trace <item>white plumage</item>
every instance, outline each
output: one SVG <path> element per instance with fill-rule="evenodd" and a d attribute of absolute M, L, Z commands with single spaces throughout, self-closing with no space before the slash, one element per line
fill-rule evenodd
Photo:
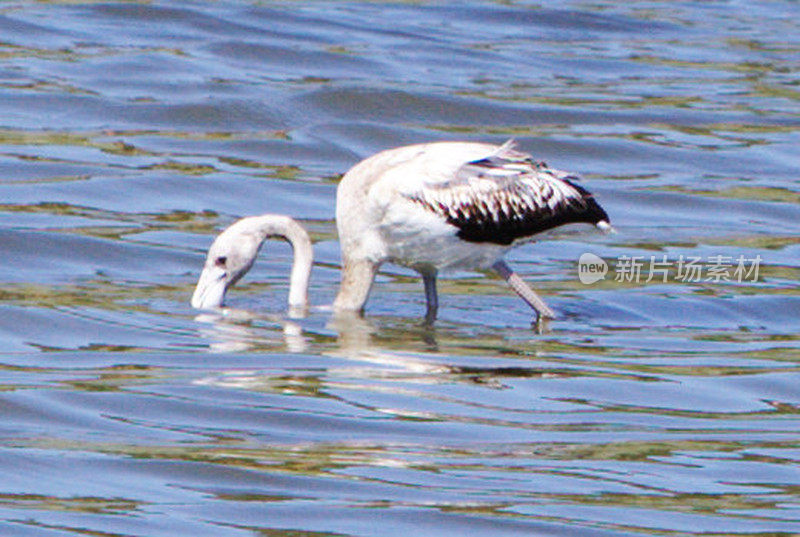
<path fill-rule="evenodd" d="M 438 271 L 459 268 L 493 268 L 507 280 L 515 291 L 542 316 L 553 317 L 553 312 L 501 259 L 507 250 L 532 238 L 535 234 L 563 224 L 581 222 L 597 225 L 604 230 L 610 229 L 607 215 L 587 191 L 573 182 L 577 178 L 533 160 L 528 154 L 515 150 L 510 142 L 501 146 L 463 142 L 442 142 L 401 147 L 379 153 L 360 162 L 345 174 L 337 189 L 336 221 L 341 245 L 343 268 L 341 286 L 333 307 L 339 310 L 362 311 L 379 266 L 387 261 L 412 268 L 422 275 L 426 290 L 428 320 L 435 319 L 438 303 L 435 284 Z M 200 281 L 194 296 L 220 297 L 219 301 L 192 300 L 197 307 L 219 306 L 225 293 L 200 292 Z M 224 243 L 235 250 L 237 241 L 230 236 Z"/>

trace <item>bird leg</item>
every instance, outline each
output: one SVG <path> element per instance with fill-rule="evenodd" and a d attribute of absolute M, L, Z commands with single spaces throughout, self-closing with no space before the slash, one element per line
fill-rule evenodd
<path fill-rule="evenodd" d="M 436 287 L 436 270 L 420 270 L 423 280 L 426 298 L 426 314 L 425 319 L 427 324 L 431 324 L 436 319 L 438 307 L 438 297 Z"/>
<path fill-rule="evenodd" d="M 514 291 L 531 307 L 537 312 L 538 317 L 552 318 L 556 317 L 555 313 L 550 309 L 541 297 L 519 276 L 501 259 L 492 265 L 492 269 L 505 279 Z"/>

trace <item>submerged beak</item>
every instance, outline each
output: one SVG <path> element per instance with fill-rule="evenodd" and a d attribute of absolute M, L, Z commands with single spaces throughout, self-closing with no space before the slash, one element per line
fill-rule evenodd
<path fill-rule="evenodd" d="M 218 308 L 222 306 L 228 282 L 227 271 L 221 267 L 213 266 L 208 266 L 202 271 L 191 300 L 192 307 L 199 309 L 209 309 Z"/>

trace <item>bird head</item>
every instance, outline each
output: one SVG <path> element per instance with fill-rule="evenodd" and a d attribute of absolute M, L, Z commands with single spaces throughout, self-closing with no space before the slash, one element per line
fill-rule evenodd
<path fill-rule="evenodd" d="M 252 266 L 265 237 L 247 225 L 241 225 L 237 222 L 218 236 L 209 249 L 203 270 L 200 276 L 191 300 L 191 306 L 200 309 L 220 308 L 223 304 L 226 291 L 247 273 Z"/>

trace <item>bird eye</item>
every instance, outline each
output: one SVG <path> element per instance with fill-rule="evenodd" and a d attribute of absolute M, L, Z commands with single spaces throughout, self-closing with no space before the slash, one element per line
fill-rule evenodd
<path fill-rule="evenodd" d="M 226 265 L 227 261 L 227 257 L 225 256 L 220 256 L 215 259 L 215 264 L 216 266 L 224 268 Z"/>

